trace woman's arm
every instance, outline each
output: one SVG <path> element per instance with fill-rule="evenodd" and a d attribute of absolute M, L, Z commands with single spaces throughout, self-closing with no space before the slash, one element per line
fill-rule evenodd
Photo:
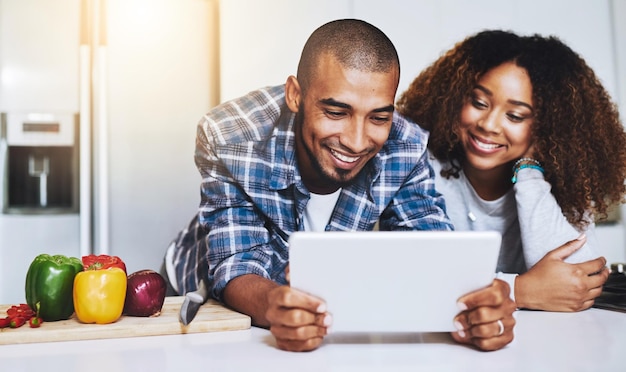
<path fill-rule="evenodd" d="M 541 172 L 534 169 L 523 169 L 518 172 L 518 181 L 515 185 L 515 191 L 520 228 L 525 260 L 528 271 L 518 276 L 514 282 L 514 295 L 518 307 L 554 311 L 578 311 L 591 307 L 595 298 L 601 294 L 601 287 L 608 276 L 605 259 L 600 257 L 593 223 L 583 232 L 579 231 L 567 221 L 550 190 L 550 185 L 545 181 Z"/>
<path fill-rule="evenodd" d="M 565 217 L 551 192 L 551 185 L 545 181 L 542 172 L 529 168 L 518 171 L 518 179 L 514 187 L 524 255 L 527 268 L 531 268 L 551 250 L 577 238 L 583 232 L 586 236 L 586 243 L 579 249 L 566 258 L 564 262 L 577 263 L 594 259 L 601 256 L 595 234 L 595 227 L 593 223 L 589 224 L 585 231 L 580 231 L 570 224 Z"/>

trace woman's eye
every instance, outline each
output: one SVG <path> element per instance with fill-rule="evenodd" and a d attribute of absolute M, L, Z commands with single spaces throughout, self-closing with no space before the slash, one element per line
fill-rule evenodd
<path fill-rule="evenodd" d="M 522 122 L 525 118 L 525 117 L 513 114 L 509 114 L 507 115 L 512 122 Z"/>
<path fill-rule="evenodd" d="M 487 104 L 484 102 L 475 98 L 471 101 L 473 106 L 477 108 L 482 109 L 487 107 Z"/>

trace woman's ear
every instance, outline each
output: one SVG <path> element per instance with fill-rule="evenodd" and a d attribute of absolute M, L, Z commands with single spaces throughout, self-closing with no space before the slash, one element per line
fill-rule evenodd
<path fill-rule="evenodd" d="M 298 81 L 295 76 L 291 75 L 287 79 L 285 87 L 285 97 L 287 105 L 292 112 L 297 113 L 299 110 L 300 102 L 302 98 L 301 95 L 301 89 Z"/>

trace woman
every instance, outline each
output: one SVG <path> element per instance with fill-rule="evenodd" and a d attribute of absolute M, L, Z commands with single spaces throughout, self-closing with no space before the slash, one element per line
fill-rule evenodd
<path fill-rule="evenodd" d="M 518 307 L 556 311 L 578 311 L 591 307 L 608 275 L 605 258 L 600 257 L 594 230 L 595 219 L 606 217 L 608 208 L 624 201 L 626 170 L 626 136 L 615 106 L 593 71 L 580 56 L 555 37 L 530 36 L 522 37 L 510 32 L 493 30 L 481 32 L 469 37 L 452 48 L 419 75 L 397 101 L 399 111 L 430 131 L 429 148 L 436 173 L 436 186 L 446 199 L 447 211 L 457 230 L 497 230 L 503 235 L 503 241 L 497 269 L 501 278 L 509 282 L 512 296 Z"/>

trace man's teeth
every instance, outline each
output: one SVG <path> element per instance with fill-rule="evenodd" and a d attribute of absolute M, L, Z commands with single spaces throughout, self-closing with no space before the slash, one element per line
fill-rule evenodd
<path fill-rule="evenodd" d="M 337 158 L 342 161 L 345 162 L 351 163 L 356 161 L 361 157 L 352 157 L 346 156 L 335 151 L 331 149 L 331 153 Z"/>
<path fill-rule="evenodd" d="M 497 144 L 491 144 L 482 142 L 479 140 L 475 138 L 475 141 L 478 146 L 479 147 L 485 149 L 493 149 L 499 147 L 499 145 Z"/>

